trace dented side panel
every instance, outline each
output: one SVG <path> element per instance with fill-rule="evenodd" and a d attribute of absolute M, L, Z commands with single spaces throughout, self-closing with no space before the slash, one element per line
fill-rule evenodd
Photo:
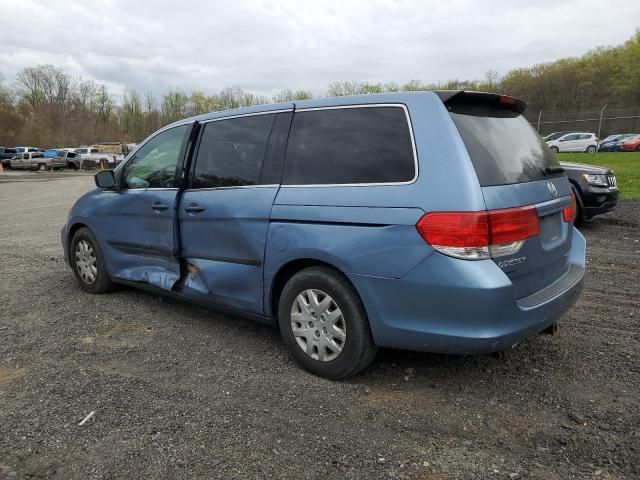
<path fill-rule="evenodd" d="M 100 242 L 107 261 L 110 274 L 113 278 L 134 282 L 144 282 L 167 290 L 171 289 L 180 276 L 179 260 L 174 255 L 175 244 L 174 215 L 177 190 L 148 189 L 150 190 L 127 190 L 116 192 L 101 192 L 89 198 L 87 208 L 93 209 L 92 218 L 99 218 L 91 227 Z M 158 210 L 158 205 L 164 206 Z"/>

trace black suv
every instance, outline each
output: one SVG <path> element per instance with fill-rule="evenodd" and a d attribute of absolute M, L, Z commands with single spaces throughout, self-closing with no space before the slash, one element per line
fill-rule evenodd
<path fill-rule="evenodd" d="M 10 168 L 10 161 L 16 154 L 17 156 L 17 150 L 13 148 L 10 148 L 0 147 L 0 161 L 3 167 L 6 168 Z"/>
<path fill-rule="evenodd" d="M 576 223 L 610 211 L 614 209 L 617 203 L 618 193 L 616 178 L 612 170 L 602 167 L 580 164 L 564 162 L 560 162 L 566 173 L 576 197 L 578 208 Z"/>

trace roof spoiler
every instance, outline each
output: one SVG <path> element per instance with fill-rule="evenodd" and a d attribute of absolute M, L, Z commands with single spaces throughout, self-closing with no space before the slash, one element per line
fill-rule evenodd
<path fill-rule="evenodd" d="M 446 106 L 462 103 L 467 104 L 483 104 L 511 110 L 521 114 L 525 111 L 527 104 L 523 101 L 512 96 L 481 92 L 460 90 L 437 90 L 434 91 Z"/>

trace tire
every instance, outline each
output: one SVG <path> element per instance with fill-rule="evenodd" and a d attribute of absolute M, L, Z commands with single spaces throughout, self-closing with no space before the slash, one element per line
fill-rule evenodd
<path fill-rule="evenodd" d="M 70 244 L 69 255 L 71 265 L 77 280 L 81 288 L 86 292 L 95 294 L 108 292 L 113 290 L 114 286 L 109 276 L 101 249 L 99 244 L 92 232 L 88 228 L 84 227 L 77 230 L 74 235 Z M 95 269 L 89 272 L 92 260 L 93 259 Z M 93 272 L 93 279 L 90 277 Z"/>
<path fill-rule="evenodd" d="M 555 154 L 559 153 L 559 150 L 557 146 L 552 146 L 551 145 L 550 150 Z"/>
<path fill-rule="evenodd" d="M 344 378 L 355 374 L 366 368 L 373 360 L 378 350 L 373 341 L 366 313 L 362 301 L 353 287 L 342 274 L 328 267 L 319 266 L 304 269 L 293 276 L 286 284 L 281 294 L 278 309 L 278 320 L 282 338 L 295 360 L 300 366 L 314 375 L 333 380 Z M 304 312 L 299 302 L 307 300 L 312 309 Z M 313 309 L 314 304 L 323 304 L 323 300 L 328 305 L 326 309 L 319 307 Z M 330 315 L 339 315 L 338 319 L 331 322 Z M 294 335 L 294 328 L 298 330 L 298 335 Z M 313 292 L 317 296 L 312 299 Z"/>
<path fill-rule="evenodd" d="M 576 228 L 581 226 L 584 223 L 583 210 L 579 194 L 575 186 L 572 185 L 572 191 L 576 198 L 576 217 L 574 221 L 574 225 Z"/>
<path fill-rule="evenodd" d="M 586 152 L 589 153 L 595 153 L 596 151 L 596 147 L 593 145 L 591 145 L 587 147 Z"/>
<path fill-rule="evenodd" d="M 39 164 L 38 165 L 38 171 L 46 171 L 47 169 L 47 168 L 46 164 L 41 163 Z"/>

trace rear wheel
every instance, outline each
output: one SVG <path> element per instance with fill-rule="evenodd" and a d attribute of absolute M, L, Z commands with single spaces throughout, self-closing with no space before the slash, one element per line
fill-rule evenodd
<path fill-rule="evenodd" d="M 586 152 L 589 153 L 595 153 L 596 149 L 596 146 L 592 145 L 591 145 L 587 147 Z"/>
<path fill-rule="evenodd" d="M 283 340 L 298 364 L 313 374 L 330 379 L 340 379 L 356 374 L 368 366 L 375 357 L 377 350 L 372 338 L 366 313 L 359 297 L 352 285 L 339 273 L 329 267 L 310 267 L 299 272 L 288 281 L 281 293 L 278 310 L 279 324 Z"/>
<path fill-rule="evenodd" d="M 556 154 L 559 153 L 559 150 L 557 146 L 551 146 L 550 149 L 552 152 Z"/>
<path fill-rule="evenodd" d="M 99 244 L 91 231 L 87 228 L 83 227 L 76 231 L 71 242 L 69 253 L 71 265 L 77 280 L 82 289 L 90 293 L 103 293 L 113 290 L 114 286 L 109 277 L 104 259 Z"/>
<path fill-rule="evenodd" d="M 42 163 L 41 163 L 39 164 L 38 165 L 38 171 L 46 171 L 47 169 L 46 164 Z"/>

